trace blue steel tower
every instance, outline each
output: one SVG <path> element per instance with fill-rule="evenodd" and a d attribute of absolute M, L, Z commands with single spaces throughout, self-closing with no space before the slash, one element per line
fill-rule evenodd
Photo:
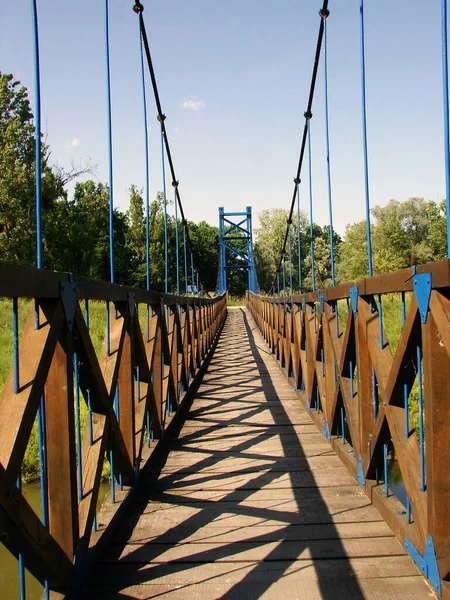
<path fill-rule="evenodd" d="M 254 262 L 252 240 L 252 212 L 251 207 L 247 206 L 246 212 L 225 212 L 223 207 L 219 207 L 220 251 L 219 278 L 219 293 L 224 293 L 227 289 L 227 270 L 237 269 L 240 270 L 244 269 L 248 271 L 248 289 L 253 292 L 257 293 L 258 289 Z"/>

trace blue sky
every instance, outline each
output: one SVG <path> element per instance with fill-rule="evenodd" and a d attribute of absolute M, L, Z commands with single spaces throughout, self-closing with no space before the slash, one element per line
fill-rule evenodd
<path fill-rule="evenodd" d="M 289 207 L 298 157 L 319 22 L 317 0 L 231 0 L 224 2 L 205 0 L 173 0 L 169 2 L 143 2 L 145 19 L 183 203 L 187 219 L 217 224 L 219 205 L 234 211 L 251 204 L 255 215 L 264 208 Z M 440 24 L 440 0 L 365 1 L 366 27 L 367 105 L 371 205 L 387 203 L 392 197 L 402 201 L 413 195 L 435 200 L 445 197 Z M 107 158 L 104 26 L 104 1 L 38 1 L 40 33 L 43 127 L 52 151 L 52 160 L 64 166 L 91 158 L 100 181 L 107 181 Z M 331 158 L 334 220 L 337 231 L 343 233 L 346 224 L 365 218 L 362 150 L 359 25 L 359 0 L 330 0 L 328 25 Z M 127 190 L 131 184 L 144 185 L 143 127 L 138 26 L 132 0 L 110 0 L 110 25 L 115 203 L 124 211 L 127 206 Z M 33 95 L 33 64 L 30 1 L 1 2 L 0 7 L 0 69 L 16 74 Z M 312 130 L 314 219 L 322 225 L 328 222 L 324 119 L 323 65 L 321 61 L 313 111 Z M 162 188 L 159 131 L 151 88 L 147 85 L 151 174 L 151 198 Z M 301 190 L 302 205 L 308 209 L 308 176 L 304 167 Z"/>

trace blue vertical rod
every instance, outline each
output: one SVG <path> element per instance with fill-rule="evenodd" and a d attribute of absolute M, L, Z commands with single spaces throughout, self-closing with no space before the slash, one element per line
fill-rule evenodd
<path fill-rule="evenodd" d="M 141 402 L 141 391 L 140 372 L 140 368 L 138 364 L 136 368 L 137 392 L 138 402 Z"/>
<path fill-rule="evenodd" d="M 328 192 L 329 222 L 330 220 L 330 248 L 331 264 L 332 286 L 335 286 L 335 275 L 334 252 L 333 223 L 332 200 L 331 172 L 330 161 L 330 147 L 329 124 L 329 114 L 328 91 L 328 73 L 327 38 L 327 20 L 325 17 L 324 22 L 324 84 L 325 106 L 325 118 L 326 140 L 326 152 L 327 170 Z"/>
<path fill-rule="evenodd" d="M 141 69 L 142 91 L 143 109 L 144 131 L 145 168 L 145 195 L 146 217 L 146 289 L 150 291 L 150 244 L 149 217 L 150 195 L 149 159 L 148 121 L 147 116 L 146 90 L 145 79 L 144 56 L 143 45 L 140 27 L 140 20 L 138 20 L 140 47 L 140 57 Z"/>
<path fill-rule="evenodd" d="M 26 587 L 25 570 L 23 558 L 23 555 L 20 553 L 18 556 L 19 575 L 20 589 L 20 600 L 26 600 Z"/>
<path fill-rule="evenodd" d="M 312 176 L 312 161 L 311 138 L 311 125 L 310 120 L 307 121 L 308 133 L 308 156 L 309 178 L 309 193 L 310 201 L 309 205 L 310 213 L 310 245 L 311 267 L 312 289 L 313 293 L 315 290 L 315 281 L 314 250 L 313 227 L 313 199 Z"/>
<path fill-rule="evenodd" d="M 44 396 L 41 396 L 37 417 L 38 419 L 38 436 L 39 452 L 41 492 L 41 500 L 42 522 L 44 527 L 48 527 L 47 487 L 47 473 L 46 456 L 45 411 Z"/>
<path fill-rule="evenodd" d="M 285 254 L 283 254 L 282 261 L 282 276 L 283 286 L 283 290 L 284 302 L 286 298 L 286 277 L 285 258 Z"/>
<path fill-rule="evenodd" d="M 300 207 L 300 195 L 299 184 L 296 184 L 297 200 L 297 233 L 298 237 L 297 241 L 298 251 L 298 272 L 299 292 L 301 295 L 302 291 L 302 284 L 301 261 L 301 230 Z"/>
<path fill-rule="evenodd" d="M 18 324 L 18 298 L 14 296 L 13 301 L 13 353 L 14 375 L 14 393 L 18 395 L 20 387 L 19 378 L 19 347 Z"/>
<path fill-rule="evenodd" d="M 186 236 L 186 227 L 184 223 L 183 226 L 183 235 L 184 257 L 184 264 L 185 286 L 185 293 L 187 296 L 188 292 L 188 268 L 187 257 Z"/>
<path fill-rule="evenodd" d="M 403 386 L 404 403 L 405 423 L 405 438 L 409 438 L 409 410 L 408 391 L 408 387 L 406 381 L 404 381 Z M 401 305 L 402 327 L 403 329 L 406 319 L 406 311 L 405 292 L 401 292 Z M 407 522 L 411 524 L 411 508 L 410 501 L 408 495 L 406 495 Z"/>
<path fill-rule="evenodd" d="M 368 270 L 369 276 L 373 276 L 372 255 L 371 235 L 370 226 L 370 206 L 369 185 L 368 162 L 367 128 L 366 107 L 366 92 L 365 69 L 365 45 L 364 22 L 364 0 L 360 0 L 360 34 L 361 56 L 361 82 L 362 104 L 362 118 L 363 140 L 364 170 L 365 193 L 366 215 L 367 246 L 368 250 Z"/>
<path fill-rule="evenodd" d="M 388 479 L 388 459 L 387 461 L 388 453 L 388 444 L 385 443 L 383 446 L 384 471 L 384 478 L 385 494 L 387 498 L 389 496 Z"/>
<path fill-rule="evenodd" d="M 146 418 L 147 436 L 147 444 L 149 448 L 150 446 L 151 435 L 150 424 L 150 413 L 148 409 L 146 412 Z"/>
<path fill-rule="evenodd" d="M 378 414 L 379 403 L 378 400 L 378 392 L 377 381 L 374 367 L 372 366 L 372 385 L 373 403 L 374 417 L 374 421 L 376 421 Z"/>
<path fill-rule="evenodd" d="M 424 443 L 424 427 L 423 394 L 422 371 L 422 350 L 420 346 L 417 346 L 417 368 L 418 384 L 419 406 L 419 429 L 420 461 L 421 483 L 421 491 L 425 492 L 425 459 L 424 450 L 425 452 Z"/>
<path fill-rule="evenodd" d="M 408 386 L 405 380 L 403 386 L 404 405 L 405 419 L 404 418 L 405 432 L 405 437 L 408 438 L 409 436 L 409 407 L 408 390 Z M 402 327 L 404 326 L 406 319 L 406 309 L 405 294 L 403 291 L 401 295 L 402 299 Z"/>
<path fill-rule="evenodd" d="M 447 250 L 448 256 L 450 259 L 450 143 L 449 120 L 449 93 L 448 60 L 448 21 L 447 0 L 441 0 L 442 39 L 442 60 L 443 82 L 444 125 L 444 140 L 445 162 L 446 192 L 447 237 Z"/>
<path fill-rule="evenodd" d="M 176 245 L 176 282 L 177 296 L 181 295 L 180 294 L 180 287 L 179 264 L 179 236 L 178 215 L 178 211 L 177 198 L 176 187 L 174 194 L 175 214 L 175 223 Z"/>
<path fill-rule="evenodd" d="M 41 167 L 41 100 L 40 77 L 39 37 L 37 6 L 37 0 L 31 0 L 33 37 L 34 61 L 35 100 L 35 182 L 36 204 L 36 239 L 37 261 L 37 268 L 42 268 L 42 218 Z"/>
<path fill-rule="evenodd" d="M 192 296 L 194 296 L 195 282 L 194 265 L 193 254 L 191 251 L 191 267 L 192 285 Z"/>
<path fill-rule="evenodd" d="M 353 371 L 353 364 L 352 360 L 349 361 L 350 379 L 350 395 L 352 399 L 354 396 L 354 390 Z"/>
<path fill-rule="evenodd" d="M 110 467 L 111 487 L 111 501 L 114 505 L 115 501 L 115 484 L 114 463 L 114 459 L 113 452 L 114 451 L 110 450 Z"/>
<path fill-rule="evenodd" d="M 161 121 L 161 150 L 162 172 L 163 195 L 164 215 L 164 291 L 166 295 L 168 292 L 168 242 L 167 219 L 167 201 L 166 188 L 165 165 L 164 135 L 163 121 Z"/>
<path fill-rule="evenodd" d="M 87 298 L 85 301 L 85 323 L 88 330 L 89 330 L 89 302 Z"/>
<path fill-rule="evenodd" d="M 24 564 L 23 557 L 22 553 L 19 553 L 18 558 L 19 573 L 20 595 L 20 600 L 26 600 L 26 588 L 25 569 Z M 21 474 L 17 479 L 17 487 L 20 492 L 22 491 L 22 487 Z"/>
<path fill-rule="evenodd" d="M 277 276 L 277 283 L 278 299 L 280 296 L 280 276 L 278 271 Z"/>
<path fill-rule="evenodd" d="M 345 424 L 344 413 L 344 409 L 345 408 L 341 407 L 341 420 L 342 438 L 342 442 L 344 445 L 346 441 L 345 438 Z"/>
<path fill-rule="evenodd" d="M 109 301 L 106 301 L 106 352 L 108 357 L 109 357 L 111 352 L 110 337 L 110 310 Z"/>
<path fill-rule="evenodd" d="M 107 112 L 108 140 L 108 170 L 109 192 L 109 234 L 110 256 L 110 280 L 114 283 L 114 259 L 113 236 L 113 212 L 114 208 L 113 197 L 113 159 L 112 136 L 112 121 L 111 98 L 110 62 L 109 37 L 109 0 L 105 0 L 105 42 L 106 64 Z"/>
<path fill-rule="evenodd" d="M 290 292 L 291 297 L 293 294 L 293 278 L 292 257 L 292 240 L 291 223 L 289 223 L 288 227 L 289 227 L 288 231 L 289 237 L 289 274 Z"/>
<path fill-rule="evenodd" d="M 90 446 L 94 445 L 93 444 L 93 428 L 92 411 L 91 404 L 90 391 L 88 388 L 87 393 L 88 413 L 88 420 L 89 434 L 89 438 Z"/>
<path fill-rule="evenodd" d="M 382 351 L 384 347 L 383 330 L 383 319 L 382 300 L 381 295 L 379 295 L 377 304 L 379 320 L 379 340 L 380 348 Z"/>
<path fill-rule="evenodd" d="M 83 497 L 82 461 L 81 448 L 81 433 L 80 410 L 79 378 L 79 374 L 78 357 L 75 351 L 73 359 L 74 363 L 75 395 L 75 411 L 77 450 L 77 460 L 78 482 L 78 496 L 80 502 Z"/>

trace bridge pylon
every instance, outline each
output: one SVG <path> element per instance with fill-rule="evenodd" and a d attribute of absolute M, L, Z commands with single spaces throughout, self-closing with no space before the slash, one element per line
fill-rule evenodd
<path fill-rule="evenodd" d="M 257 293 L 258 289 L 253 252 L 252 231 L 252 206 L 246 206 L 246 212 L 225 212 L 224 206 L 219 208 L 220 250 L 219 275 L 219 293 L 224 293 L 227 289 L 227 271 L 232 270 L 247 270 L 248 274 L 248 289 L 253 292 Z"/>

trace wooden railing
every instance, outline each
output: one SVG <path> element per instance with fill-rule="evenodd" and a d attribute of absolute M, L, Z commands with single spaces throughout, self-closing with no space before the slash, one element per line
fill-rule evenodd
<path fill-rule="evenodd" d="M 121 503 L 135 483 L 155 445 L 150 439 L 160 438 L 213 345 L 226 313 L 226 296 L 206 299 L 171 296 L 74 277 L 68 274 L 0 264 L 0 298 L 10 298 L 12 314 L 13 363 L 0 398 L 0 518 L 1 540 L 32 574 L 51 589 L 69 588 L 89 563 L 120 511 Z M 40 519 L 20 491 L 21 467 L 33 427 L 37 420 L 40 437 L 42 514 Z M 105 456 L 111 464 L 113 502 L 99 524 L 96 519 L 96 508 Z M 105 326 L 103 346 L 98 357 L 94 348 L 89 325 L 90 311 L 100 303 Z M 19 340 L 17 323 L 18 298 L 34 299 L 29 316 Z M 81 437 L 79 401 L 85 402 L 87 414 L 83 437 Z"/>
<path fill-rule="evenodd" d="M 270 349 L 308 409 L 317 425 L 364 488 L 385 519 L 442 597 L 450 596 L 450 477 L 450 260 L 370 278 L 299 296 L 275 298 L 248 294 L 248 305 Z M 407 496 L 404 505 L 390 491 L 388 470 L 395 456 Z M 386 332 L 387 316 L 382 314 L 391 296 L 390 313 L 393 307 L 398 307 L 396 349 L 394 354 Z M 414 404 L 415 424 L 411 417 Z"/>

